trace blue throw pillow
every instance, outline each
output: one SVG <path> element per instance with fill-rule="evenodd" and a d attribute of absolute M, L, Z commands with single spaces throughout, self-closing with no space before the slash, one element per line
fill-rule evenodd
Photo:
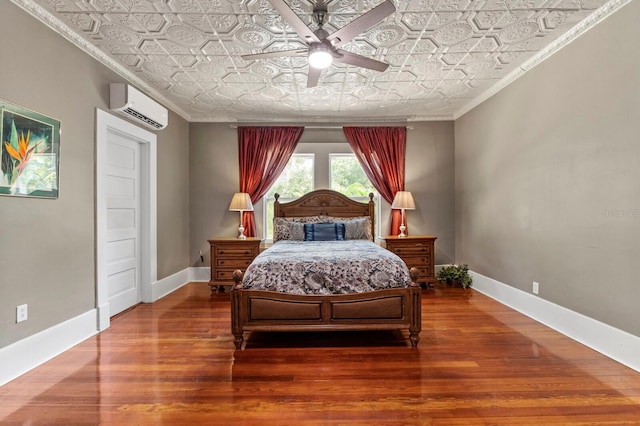
<path fill-rule="evenodd" d="M 304 241 L 341 241 L 345 239 L 345 227 L 344 223 L 311 223 L 309 224 L 304 224 Z"/>

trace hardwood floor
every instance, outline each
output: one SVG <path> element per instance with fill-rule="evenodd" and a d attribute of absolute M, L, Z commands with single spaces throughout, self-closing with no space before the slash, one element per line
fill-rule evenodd
<path fill-rule="evenodd" d="M 230 330 L 229 293 L 210 294 L 207 283 L 191 283 L 153 304 L 143 304 L 114 318 L 109 329 L 0 388 L 0 424 L 282 424 L 497 425 L 563 424 L 580 425 L 640 425 L 640 374 L 599 354 L 474 291 L 441 287 L 423 291 L 421 347 L 411 350 L 407 337 L 398 332 L 253 334 L 248 337 L 245 350 L 235 351 Z"/>

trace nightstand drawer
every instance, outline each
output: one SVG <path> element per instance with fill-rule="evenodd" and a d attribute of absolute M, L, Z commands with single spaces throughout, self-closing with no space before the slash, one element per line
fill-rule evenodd
<path fill-rule="evenodd" d="M 398 246 L 391 245 L 393 246 L 389 249 L 393 252 L 404 257 L 404 255 L 422 254 L 427 255 L 430 253 L 430 247 L 424 244 L 417 243 L 413 244 Z"/>
<path fill-rule="evenodd" d="M 232 258 L 216 258 L 216 266 L 220 268 L 239 268 L 244 269 L 251 264 L 253 257 L 247 258 L 236 258 L 238 259 Z"/>
<path fill-rule="evenodd" d="M 430 258 L 425 256 L 426 257 L 414 257 L 416 256 L 407 257 L 403 256 L 402 258 L 408 267 L 414 267 L 421 268 L 419 267 L 428 268 L 431 266 Z"/>
<path fill-rule="evenodd" d="M 215 252 L 215 256 L 236 257 L 240 257 L 240 258 L 253 255 L 253 250 L 250 248 L 244 248 L 222 247 L 216 247 Z"/>

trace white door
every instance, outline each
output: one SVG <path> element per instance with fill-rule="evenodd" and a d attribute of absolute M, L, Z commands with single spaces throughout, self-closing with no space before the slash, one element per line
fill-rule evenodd
<path fill-rule="evenodd" d="M 141 301 L 154 302 L 153 284 L 157 281 L 157 162 L 156 135 L 109 113 L 96 108 L 96 268 L 97 284 L 96 293 L 97 327 L 101 332 L 110 326 L 110 317 Z"/>
<path fill-rule="evenodd" d="M 141 302 L 140 276 L 140 144 L 128 134 L 110 130 L 107 134 L 107 143 L 105 179 L 106 211 L 106 274 L 108 297 L 111 317 Z"/>

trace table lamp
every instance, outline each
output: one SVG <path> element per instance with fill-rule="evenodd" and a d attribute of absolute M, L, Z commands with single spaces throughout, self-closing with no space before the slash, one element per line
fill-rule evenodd
<path fill-rule="evenodd" d="M 415 204 L 411 192 L 407 191 L 398 191 L 395 196 L 395 197 L 391 206 L 392 209 L 401 209 L 401 217 L 400 234 L 398 234 L 398 237 L 406 237 L 405 230 L 406 230 L 405 221 L 405 210 L 415 210 Z"/>
<path fill-rule="evenodd" d="M 243 211 L 253 211 L 254 209 L 252 204 L 251 199 L 248 193 L 239 193 L 234 194 L 229 207 L 230 211 L 240 211 L 240 225 L 238 229 L 238 239 L 246 239 L 244 232 L 245 229 L 243 225 Z"/>

